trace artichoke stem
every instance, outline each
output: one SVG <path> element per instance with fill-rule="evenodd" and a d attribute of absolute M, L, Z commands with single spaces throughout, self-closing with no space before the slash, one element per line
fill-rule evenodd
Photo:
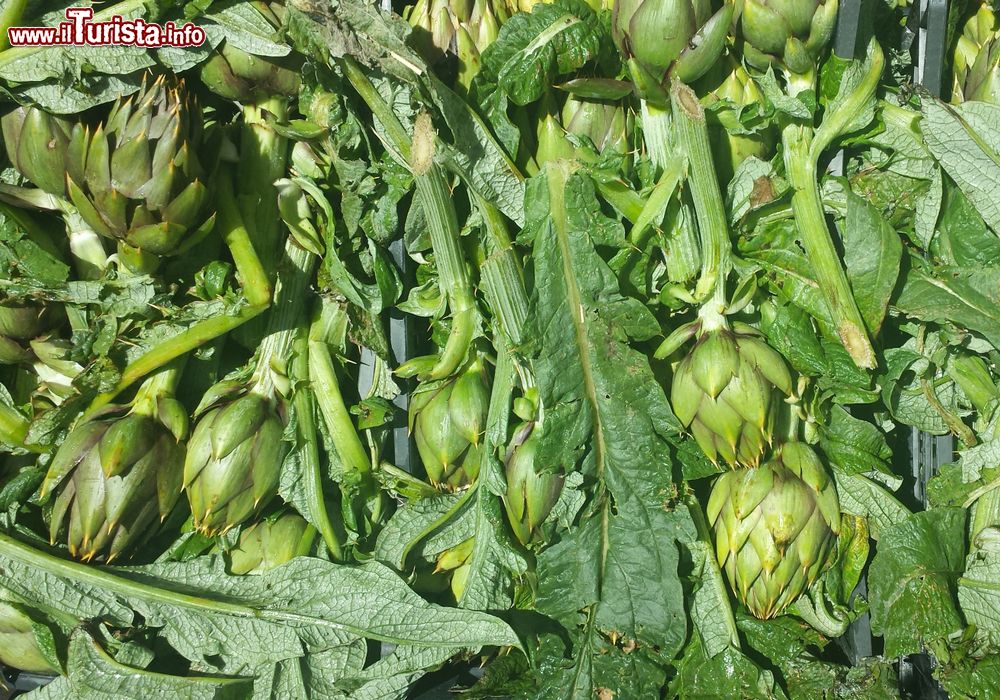
<path fill-rule="evenodd" d="M 126 366 L 118 383 L 112 390 L 98 395 L 89 406 L 84 418 L 87 418 L 141 378 L 161 367 L 172 360 L 198 348 L 220 336 L 232 331 L 263 312 L 266 306 L 246 306 L 233 315 L 208 318 L 194 324 L 179 334 L 168 339 L 152 348 Z"/>
<path fill-rule="evenodd" d="M 410 159 L 410 138 L 390 107 L 381 96 L 375 87 L 370 81 L 356 60 L 350 57 L 344 57 L 341 61 L 341 65 L 348 80 L 371 111 L 382 127 L 389 141 L 390 150 L 407 165 Z"/>
<path fill-rule="evenodd" d="M 302 382 L 293 399 L 296 411 L 298 436 L 302 449 L 301 456 L 304 478 L 311 483 L 312 487 L 306 490 L 310 493 L 310 508 L 333 560 L 344 561 L 344 552 L 339 538 L 328 513 L 322 487 L 321 464 L 318 443 L 314 398 L 319 402 L 319 397 L 309 382 L 310 378 L 311 355 L 309 345 L 307 323 L 302 322 L 296 341 L 295 354 L 292 364 L 292 376 L 297 381 Z"/>
<path fill-rule="evenodd" d="M 418 196 L 427 218 L 432 244 L 438 267 L 439 282 L 449 304 L 454 320 L 446 348 L 429 374 L 430 378 L 443 378 L 454 372 L 465 357 L 475 329 L 476 317 L 475 301 L 459 239 L 459 229 L 450 190 L 440 167 L 434 162 L 435 134 L 429 115 L 423 112 L 417 116 L 412 140 L 388 105 L 372 84 L 354 59 L 344 58 L 341 64 L 348 79 L 380 123 L 390 142 L 389 147 L 411 170 L 414 176 Z"/>
<path fill-rule="evenodd" d="M 515 348 L 525 342 L 524 329 L 528 314 L 529 302 L 521 267 L 512 246 L 506 225 L 496 207 L 476 195 L 476 204 L 485 222 L 485 244 L 489 255 L 480 267 L 484 291 L 501 329 L 507 337 L 509 344 Z"/>
<path fill-rule="evenodd" d="M 811 150 L 812 128 L 792 124 L 786 127 L 782 135 L 786 173 L 793 191 L 792 206 L 795 220 L 805 252 L 833 321 L 833 329 L 856 365 L 862 368 L 874 368 L 876 363 L 874 351 L 826 222 L 822 199 L 819 191 L 816 173 L 817 164 Z"/>
<path fill-rule="evenodd" d="M 238 198 L 244 224 L 247 228 L 254 246 L 264 264 L 273 272 L 276 260 L 280 258 L 281 231 L 275 186 L 275 181 L 285 176 L 288 153 L 288 140 L 275 131 L 269 121 L 273 120 L 281 122 L 287 118 L 287 96 L 275 96 L 244 106 L 241 142 L 241 176 L 237 184 Z"/>
<path fill-rule="evenodd" d="M 695 93 L 682 82 L 675 80 L 670 91 L 679 144 L 688 162 L 688 177 L 700 234 L 702 253 L 702 271 L 696 287 L 695 297 L 702 300 L 714 291 L 716 301 L 725 301 L 725 282 L 729 269 L 730 246 L 729 229 L 722 197 L 712 157 L 704 111 Z"/>
<path fill-rule="evenodd" d="M 440 166 L 434 162 L 436 135 L 428 113 L 422 111 L 415 120 L 410 167 L 415 179 L 416 190 L 428 223 L 428 228 L 438 270 L 439 287 L 448 300 L 453 320 L 449 337 L 437 363 L 428 374 L 431 379 L 438 379 L 450 376 L 464 360 L 470 347 L 476 324 L 476 306 L 466 262 L 461 247 L 460 232 L 451 192 Z"/>
<path fill-rule="evenodd" d="M 238 270 L 243 278 L 244 294 L 249 304 L 232 315 L 210 318 L 197 322 L 179 334 L 153 347 L 126 367 L 117 385 L 110 391 L 99 394 L 88 407 L 87 416 L 104 406 L 135 382 L 173 360 L 239 327 L 258 316 L 269 307 L 271 300 L 271 285 L 256 254 L 231 195 L 231 188 L 223 177 L 221 183 L 220 221 L 223 228 L 223 236 L 229 246 Z"/>
<path fill-rule="evenodd" d="M 244 295 L 253 306 L 265 307 L 270 303 L 273 290 L 269 277 L 255 249 L 236 203 L 230 179 L 224 176 L 219 178 L 218 187 L 218 214 L 223 238 L 229 248 L 240 276 Z"/>
<path fill-rule="evenodd" d="M 811 141 L 808 152 L 814 167 L 819 160 L 824 150 L 843 134 L 864 107 L 873 97 L 878 87 L 885 61 L 884 55 L 878 42 L 872 39 L 869 49 L 869 59 L 866 63 L 868 70 L 859 84 L 834 110 L 825 114 Z M 786 163 L 788 157 L 786 150 Z"/>
<path fill-rule="evenodd" d="M 371 473 L 371 462 L 356 429 L 342 394 L 333 360 L 324 340 L 311 337 L 309 341 L 309 376 L 315 392 L 316 398 L 337 452 L 347 470 L 366 475 Z M 313 328 L 322 323 L 322 319 L 318 319 L 313 323 Z"/>
<path fill-rule="evenodd" d="M 251 384 L 256 385 L 258 391 L 265 396 L 273 396 L 279 380 L 277 373 L 285 373 L 287 361 L 291 358 L 298 329 L 298 323 L 310 278 L 316 262 L 316 256 L 298 245 L 290 236 L 285 245 L 285 256 L 279 269 L 274 303 L 268 325 L 268 332 L 262 342 Z"/>
<path fill-rule="evenodd" d="M 815 68 L 811 68 L 807 73 L 796 73 L 789 70 L 784 71 L 787 93 L 791 96 L 796 96 L 804 92 L 814 92 L 816 88 L 816 77 Z"/>
<path fill-rule="evenodd" d="M 970 542 L 974 542 L 981 531 L 989 527 L 1000 527 L 1000 487 L 1000 483 L 994 483 L 990 489 L 980 495 L 974 505 L 974 512 L 970 529 Z"/>
<path fill-rule="evenodd" d="M 670 159 L 673 151 L 673 131 L 671 115 L 670 111 L 653 105 L 643 99 L 641 106 L 641 115 L 643 131 L 643 136 L 648 154 L 655 167 L 659 169 L 664 167 Z"/>

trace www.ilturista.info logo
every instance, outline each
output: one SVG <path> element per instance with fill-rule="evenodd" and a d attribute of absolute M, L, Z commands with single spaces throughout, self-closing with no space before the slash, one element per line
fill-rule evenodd
<path fill-rule="evenodd" d="M 129 19 L 116 15 L 105 21 L 93 21 L 93 8 L 73 7 L 64 10 L 67 20 L 54 27 L 11 27 L 7 30 L 10 46 L 132 46 L 148 48 L 163 47 L 186 47 L 202 45 L 207 38 L 204 29 L 189 22 L 178 27 L 173 21 L 162 24 L 147 22 L 141 18 Z"/>

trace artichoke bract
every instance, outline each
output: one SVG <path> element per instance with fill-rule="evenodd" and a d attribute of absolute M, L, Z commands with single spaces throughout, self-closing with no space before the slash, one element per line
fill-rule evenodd
<path fill-rule="evenodd" d="M 532 422 L 517 427 L 506 458 L 506 472 L 507 488 L 503 500 L 508 519 L 516 536 L 521 543 L 526 545 L 538 538 L 540 526 L 546 519 L 558 500 L 564 486 L 564 478 L 561 474 L 537 472 L 535 458 L 539 437 L 536 423 Z"/>
<path fill-rule="evenodd" d="M 17 608 L 4 600 L 5 596 L 0 588 L 0 664 L 9 668 L 35 673 L 49 673 L 56 671 L 42 654 L 35 636 L 32 620 Z"/>
<path fill-rule="evenodd" d="M 757 468 L 728 472 L 720 476 L 713 487 L 706 511 L 714 531 L 716 556 L 733 590 L 757 618 L 767 619 L 778 615 L 813 583 L 828 563 L 828 556 L 840 530 L 840 511 L 836 488 L 817 454 L 805 443 L 792 442 L 781 445 L 771 461 Z"/>
<path fill-rule="evenodd" d="M 812 75 L 818 59 L 832 38 L 836 25 L 838 0 L 743 0 L 741 9 L 737 10 L 742 35 L 744 39 L 743 54 L 750 65 L 761 70 L 771 66 L 798 75 Z"/>
<path fill-rule="evenodd" d="M 958 103 L 965 101 L 978 101 L 1000 104 L 1000 30 L 995 13 L 988 3 L 983 3 L 963 27 L 963 32 L 958 38 L 953 57 L 953 69 L 954 79 L 952 101 Z"/>
<path fill-rule="evenodd" d="M 66 186 L 68 197 L 86 223 L 96 232 L 119 242 L 119 250 L 128 265 L 140 254 L 163 256 L 179 253 L 199 240 L 214 226 L 214 215 L 208 211 L 209 195 L 198 155 L 201 137 L 199 112 L 182 81 L 161 76 L 151 81 L 145 78 L 139 93 L 116 101 L 105 121 L 93 128 L 82 124 L 74 125 L 66 156 Z"/>
<path fill-rule="evenodd" d="M 419 386 L 411 399 L 409 414 L 409 425 L 429 480 L 437 489 L 454 490 L 471 485 L 478 475 L 481 456 L 480 447 L 489 405 L 489 388 L 487 376 L 481 360 L 475 358 L 456 377 Z"/>
<path fill-rule="evenodd" d="M 676 416 L 691 432 L 700 447 L 713 463 L 723 462 L 733 467 L 751 467 L 757 465 L 770 444 L 774 416 L 779 404 L 776 390 L 786 395 L 792 393 L 792 379 L 784 359 L 751 328 L 742 326 L 736 332 L 725 325 L 709 329 L 702 326 L 697 329 L 698 337 L 694 346 L 675 368 L 671 388 L 671 403 Z"/>
<path fill-rule="evenodd" d="M 29 341 L 41 335 L 52 326 L 50 314 L 46 306 L 39 304 L 7 302 L 0 301 L 0 365 L 31 361 L 33 354 L 28 345 Z"/>
<path fill-rule="evenodd" d="M 260 574 L 288 562 L 295 557 L 308 555 L 317 531 L 299 515 L 292 513 L 286 513 L 274 519 L 268 519 L 253 525 L 242 532 L 237 545 L 227 553 L 230 572 L 237 575 Z"/>
<path fill-rule="evenodd" d="M 707 91 L 705 102 L 715 107 L 705 111 L 711 137 L 710 142 L 720 181 L 727 182 L 731 180 L 736 170 L 743 161 L 752 156 L 769 161 L 777 135 L 770 129 L 747 134 L 740 121 L 740 112 L 744 107 L 763 104 L 764 97 L 756 83 L 739 62 L 731 57 L 718 62 L 713 70 L 703 78 L 702 84 Z"/>
<path fill-rule="evenodd" d="M 50 194 L 62 197 L 66 191 L 66 155 L 74 125 L 68 120 L 50 114 L 35 106 L 20 106 L 5 115 L 0 121 L 6 151 L 11 162 L 18 172 L 38 188 Z"/>
<path fill-rule="evenodd" d="M 280 468 L 286 452 L 282 439 L 285 425 L 283 406 L 272 392 L 261 391 L 258 384 L 248 390 L 230 382 L 222 382 L 208 392 L 196 412 L 198 421 L 190 439 L 184 467 L 183 484 L 191 508 L 195 529 L 210 536 L 223 533 L 256 515 L 277 493 Z"/>
<path fill-rule="evenodd" d="M 607 149 L 624 155 L 630 150 L 628 139 L 629 128 L 626 112 L 622 105 L 614 102 L 588 99 L 570 95 L 563 106 L 561 117 L 562 124 L 567 133 L 588 138 L 600 154 Z"/>
<path fill-rule="evenodd" d="M 720 56 L 724 48 L 734 9 L 732 3 L 727 2 L 713 14 L 709 0 L 615 0 L 612 7 L 612 37 L 628 67 L 638 96 L 662 107 L 669 103 L 668 93 L 670 77 L 674 77 L 686 83 L 696 80 L 706 73 Z"/>
<path fill-rule="evenodd" d="M 456 601 L 460 600 L 464 593 L 469 574 L 471 570 L 471 559 L 475 545 L 475 538 L 472 537 L 442 552 L 437 558 L 434 575 L 447 574 L 449 579 L 449 587 Z"/>
<path fill-rule="evenodd" d="M 154 533 L 157 525 L 170 514 L 180 495 L 187 421 L 186 409 L 164 389 L 164 384 L 174 380 L 156 375 L 143 385 L 129 411 L 121 407 L 107 408 L 74 428 L 59 447 L 41 487 L 42 497 L 54 493 L 54 500 L 50 517 L 50 538 L 54 544 L 60 532 L 65 531 L 67 548 L 71 556 L 86 561 L 96 559 L 111 562 Z"/>

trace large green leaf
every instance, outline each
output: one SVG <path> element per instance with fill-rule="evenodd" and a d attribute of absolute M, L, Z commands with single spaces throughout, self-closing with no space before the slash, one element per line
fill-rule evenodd
<path fill-rule="evenodd" d="M 596 635 L 612 633 L 641 645 L 654 645 L 667 657 L 678 651 L 687 634 L 677 540 L 693 537 L 693 525 L 685 509 L 670 506 L 675 494 L 671 437 L 677 433 L 677 423 L 646 355 L 629 346 L 629 329 L 636 329 L 641 305 L 624 303 L 612 271 L 597 253 L 589 231 L 597 204 L 591 181 L 561 162 L 530 182 L 529 230 L 534 236 L 533 278 L 536 286 L 531 308 L 538 339 L 533 364 L 544 409 L 542 441 L 537 458 L 543 463 L 578 467 L 598 483 L 598 501 L 581 525 L 539 556 L 537 608 L 574 629 L 584 615 L 587 620 L 574 665 L 577 681 L 570 696 L 590 697 L 609 680 L 597 676 L 600 658 L 594 658 Z"/>
<path fill-rule="evenodd" d="M 388 568 L 373 561 L 359 566 L 343 566 L 312 558 L 299 558 L 259 576 L 227 576 L 219 558 L 206 556 L 186 563 L 165 563 L 98 572 L 45 554 L 0 534 L 0 563 L 8 574 L 7 587 L 30 604 L 50 606 L 72 617 L 106 619 L 123 628 L 135 624 L 137 612 L 150 627 L 159 629 L 172 646 L 191 661 L 233 674 L 285 659 L 299 658 L 309 650 L 321 651 L 348 644 L 361 637 L 414 645 L 458 650 L 486 645 L 519 646 L 518 639 L 506 623 L 485 613 L 433 606 L 423 600 Z"/>
<path fill-rule="evenodd" d="M 915 267 L 909 271 L 906 281 L 895 305 L 902 312 L 921 320 L 955 324 L 982 335 L 996 347 L 1000 347 L 1000 267 L 942 267 L 928 269 Z"/>
<path fill-rule="evenodd" d="M 482 58 L 483 69 L 515 104 L 524 105 L 536 100 L 549 89 L 556 77 L 579 68 L 597 57 L 601 47 L 601 25 L 592 9 L 580 0 L 558 0 L 552 3 L 537 3 L 530 14 L 518 13 L 503 25 L 497 39 L 484 52 Z"/>
<path fill-rule="evenodd" d="M 1000 185 L 1000 106 L 979 102 L 970 102 L 956 106 L 948 105 L 934 98 L 923 99 L 921 129 L 929 149 L 944 169 L 974 205 L 988 225 L 996 232 L 1000 232 L 1000 200 L 996 195 Z"/>
<path fill-rule="evenodd" d="M 868 582 L 872 630 L 885 638 L 885 655 L 891 657 L 921 651 L 925 642 L 942 640 L 963 628 L 963 621 L 953 593 L 955 584 L 964 567 L 966 514 L 964 509 L 940 508 L 914 514 L 882 533 L 877 552 L 869 571 Z"/>
<path fill-rule="evenodd" d="M 898 234 L 892 230 L 885 218 L 870 204 L 859 196 L 849 193 L 847 213 L 843 228 L 844 264 L 859 309 L 870 332 L 877 335 L 885 316 L 888 304 L 899 275 L 902 246 Z"/>
<path fill-rule="evenodd" d="M 253 689 L 253 677 L 223 677 L 202 675 L 175 676 L 158 673 L 122 664 L 110 656 L 97 641 L 80 628 L 73 633 L 69 643 L 66 674 L 72 697 L 81 700 L 145 700 L 152 697 L 163 697 L 188 698 L 192 700 L 235 700 L 248 697 Z"/>

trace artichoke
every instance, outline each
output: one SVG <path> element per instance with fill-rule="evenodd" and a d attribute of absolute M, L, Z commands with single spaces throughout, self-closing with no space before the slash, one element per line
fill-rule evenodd
<path fill-rule="evenodd" d="M 765 160 L 769 160 L 777 136 L 769 125 L 764 127 L 762 131 L 749 132 L 741 122 L 741 113 L 744 109 L 762 104 L 764 98 L 757 84 L 740 63 L 731 57 L 718 62 L 713 70 L 703 78 L 702 85 L 707 93 L 704 100 L 711 108 L 706 110 L 713 156 L 721 183 L 729 182 L 742 162 L 752 156 Z"/>
<path fill-rule="evenodd" d="M 818 59 L 833 36 L 838 8 L 838 0 L 742 0 L 742 9 L 737 11 L 742 37 L 745 41 L 742 54 L 753 67 L 763 70 L 772 65 L 793 74 L 812 76 Z"/>
<path fill-rule="evenodd" d="M 1000 26 L 989 3 L 983 3 L 972 17 L 964 25 L 962 34 L 958 38 L 953 57 L 953 69 L 954 79 L 952 101 L 958 103 L 965 101 L 979 101 L 1000 104 Z"/>
<path fill-rule="evenodd" d="M 229 566 L 230 572 L 237 575 L 260 574 L 283 564 L 298 556 L 304 556 L 309 553 L 316 534 L 316 530 L 300 516 L 293 513 L 287 513 L 274 519 L 268 519 L 253 525 L 242 532 L 237 545 L 228 552 Z"/>
<path fill-rule="evenodd" d="M 555 505 L 562 491 L 564 480 L 561 475 L 553 473 L 540 473 L 536 470 L 535 457 L 539 436 L 536 423 L 530 422 L 518 427 L 506 457 L 506 472 L 507 488 L 503 500 L 510 524 L 520 543 L 527 545 L 538 537 L 538 530 Z"/>
<path fill-rule="evenodd" d="M 403 15 L 412 28 L 412 39 L 422 57 L 431 65 L 441 60 L 449 49 L 456 35 L 456 23 L 449 0 L 418 0 L 415 4 L 406 8 Z"/>
<path fill-rule="evenodd" d="M 68 398 L 78 394 L 78 388 L 72 383 L 83 372 L 84 367 L 72 358 L 74 346 L 70 340 L 47 337 L 32 339 L 29 344 L 34 360 L 32 364 L 34 387 L 32 394 L 33 402 L 42 401 L 53 406 L 59 405 Z"/>
<path fill-rule="evenodd" d="M 720 476 L 713 487 L 706 512 L 714 531 L 717 558 L 733 590 L 757 618 L 767 619 L 778 615 L 813 583 L 828 563 L 828 556 L 840 530 L 840 511 L 836 489 L 818 456 L 805 443 L 792 442 L 781 445 L 771 461 L 757 468 L 728 472 Z"/>
<path fill-rule="evenodd" d="M 779 403 L 775 395 L 775 388 L 786 395 L 792 394 L 792 379 L 784 359 L 774 350 L 750 327 L 741 325 L 737 332 L 724 325 L 710 329 L 700 324 L 693 329 L 699 336 L 694 346 L 675 368 L 671 389 L 671 402 L 677 418 L 690 430 L 698 444 L 714 464 L 721 460 L 733 467 L 756 466 L 770 443 L 774 416 Z"/>
<path fill-rule="evenodd" d="M 248 389 L 235 382 L 219 382 L 206 394 L 196 412 L 198 421 L 190 439 L 183 469 L 183 487 L 187 494 L 196 530 L 210 536 L 221 534 L 253 517 L 277 492 L 280 468 L 286 452 L 282 439 L 285 425 L 284 406 L 273 392 L 263 391 L 259 383 Z"/>
<path fill-rule="evenodd" d="M 226 43 L 203 64 L 200 76 L 205 86 L 220 97 L 245 103 L 252 102 L 271 95 L 293 95 L 298 93 L 301 79 L 301 60 L 296 54 L 275 58 L 250 54 L 230 44 Z"/>
<path fill-rule="evenodd" d="M 186 410 L 162 387 L 172 378 L 156 375 L 144 384 L 130 410 L 119 407 L 106 408 L 74 428 L 56 452 L 41 487 L 41 495 L 55 494 L 50 519 L 50 537 L 53 543 L 65 526 L 67 548 L 71 556 L 86 561 L 100 559 L 110 563 L 154 532 L 155 526 L 170 514 L 180 494 L 187 420 Z"/>
<path fill-rule="evenodd" d="M 199 110 L 185 88 L 183 81 L 161 76 L 150 83 L 145 79 L 138 93 L 117 101 L 104 122 L 92 129 L 80 123 L 74 126 L 66 156 L 66 187 L 69 198 L 85 222 L 97 233 L 118 240 L 120 253 L 129 265 L 141 253 L 163 256 L 175 254 L 189 247 L 210 231 L 215 217 L 208 213 L 209 193 L 202 179 L 204 174 L 198 158 L 201 136 Z"/>
<path fill-rule="evenodd" d="M 471 570 L 471 559 L 475 544 L 475 538 L 472 537 L 451 548 L 447 549 L 438 556 L 434 573 L 435 575 L 448 574 L 450 588 L 455 600 L 459 601 L 464 593 L 469 574 Z"/>
<path fill-rule="evenodd" d="M 0 666 L 35 673 L 49 673 L 56 671 L 41 652 L 36 637 L 32 620 L 20 610 L 9 602 L 4 589 L 0 588 Z"/>
<path fill-rule="evenodd" d="M 67 151 L 74 128 L 72 122 L 60 117 L 54 116 L 35 106 L 19 106 L 0 119 L 5 148 L 11 163 L 21 175 L 44 192 L 61 197 L 66 194 L 66 163 Z"/>
<path fill-rule="evenodd" d="M 666 105 L 670 78 L 674 77 L 687 83 L 697 80 L 709 70 L 722 53 L 733 14 L 733 3 L 727 2 L 713 15 L 710 0 L 615 0 L 612 9 L 612 37 L 628 67 L 639 96 L 655 104 Z"/>
<path fill-rule="evenodd" d="M 600 154 L 607 149 L 623 155 L 630 151 L 628 138 L 629 128 L 627 114 L 620 103 L 588 99 L 570 95 L 563 106 L 561 117 L 561 122 L 567 133 L 588 138 Z"/>
<path fill-rule="evenodd" d="M 13 364 L 30 361 L 34 355 L 27 346 L 27 342 L 41 335 L 52 327 L 52 314 L 45 305 L 30 303 L 9 302 L 0 302 L 0 364 Z"/>
<path fill-rule="evenodd" d="M 484 429 L 489 405 L 489 389 L 487 376 L 481 360 L 475 359 L 455 376 L 446 380 L 428 383 L 417 388 L 411 400 L 409 414 L 409 427 L 414 436 L 421 459 L 430 482 L 437 488 L 453 490 L 473 484 L 478 474 L 480 463 L 480 439 Z"/>
<path fill-rule="evenodd" d="M 498 38 L 500 22 L 511 14 L 503 2 L 494 7 L 493 0 L 418 0 L 415 4 L 406 8 L 403 15 L 413 29 L 412 37 L 418 51 L 429 64 L 440 62 L 451 49 L 458 54 L 460 62 L 460 82 L 466 89 L 470 85 L 472 76 L 477 72 L 480 54 Z"/>

